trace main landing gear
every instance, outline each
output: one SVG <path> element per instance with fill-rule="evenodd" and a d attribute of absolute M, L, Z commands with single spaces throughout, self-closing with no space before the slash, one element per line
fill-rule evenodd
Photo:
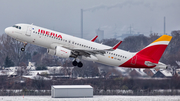
<path fill-rule="evenodd" d="M 27 43 L 24 43 L 24 47 L 21 48 L 21 51 L 25 51 L 25 46 L 26 48 Z"/>
<path fill-rule="evenodd" d="M 76 58 L 72 63 L 73 66 L 78 66 L 80 69 L 83 65 L 83 63 L 81 61 L 79 62 L 76 61 Z"/>

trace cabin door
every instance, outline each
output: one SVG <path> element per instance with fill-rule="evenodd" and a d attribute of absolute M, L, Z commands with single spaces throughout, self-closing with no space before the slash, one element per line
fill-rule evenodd
<path fill-rule="evenodd" d="M 29 36 L 31 36 L 32 31 L 32 27 L 30 26 L 28 26 L 27 29 L 26 35 Z"/>

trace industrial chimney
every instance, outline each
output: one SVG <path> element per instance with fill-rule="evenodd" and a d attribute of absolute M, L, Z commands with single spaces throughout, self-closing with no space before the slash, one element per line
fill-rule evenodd
<path fill-rule="evenodd" d="M 83 9 L 81 9 L 81 38 L 83 38 Z"/>

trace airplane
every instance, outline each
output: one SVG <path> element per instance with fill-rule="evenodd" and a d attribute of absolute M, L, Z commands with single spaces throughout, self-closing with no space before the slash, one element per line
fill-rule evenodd
<path fill-rule="evenodd" d="M 27 43 L 33 44 L 42 47 L 47 48 L 47 50 L 48 54 L 57 56 L 63 58 L 74 58 L 73 62 L 72 60 L 72 65 L 80 68 L 83 67 L 83 63 L 81 61 L 82 59 L 95 62 L 100 63 L 111 66 L 121 67 L 132 68 L 147 68 L 166 69 L 167 67 L 168 66 L 163 63 L 159 62 L 159 61 L 165 50 L 172 38 L 172 36 L 167 35 L 163 35 L 159 38 L 138 52 L 132 52 L 126 51 L 119 49 L 117 49 L 118 47 L 122 42 L 122 41 L 118 42 L 117 44 L 112 47 L 94 42 L 98 36 L 96 36 L 91 40 L 87 40 L 69 35 L 59 32 L 51 30 L 31 24 L 26 24 L 20 23 L 22 24 L 16 24 L 12 27 L 8 27 L 5 29 L 5 33 L 11 37 L 15 39 L 24 43 L 24 45 L 21 49 L 21 51 L 25 51 L 25 46 L 26 48 Z"/>

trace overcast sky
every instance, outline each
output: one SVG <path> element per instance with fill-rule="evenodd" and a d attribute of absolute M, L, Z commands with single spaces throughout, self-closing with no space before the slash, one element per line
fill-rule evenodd
<path fill-rule="evenodd" d="M 90 39 L 96 35 L 95 29 L 99 29 L 104 30 L 104 38 L 113 38 L 115 33 L 119 36 L 122 34 L 126 34 L 129 33 L 130 27 L 131 25 L 131 29 L 134 34 L 137 33 L 148 35 L 150 34 L 150 29 L 153 32 L 163 34 L 164 30 L 164 17 L 166 17 L 166 33 L 170 34 L 174 30 L 180 30 L 180 0 L 0 0 L 0 33 L 3 34 L 6 27 L 11 26 L 17 23 L 27 23 L 36 25 L 50 29 L 51 29 L 72 35 L 79 37 L 81 33 L 80 20 L 80 9 L 84 10 L 84 39 Z"/>

